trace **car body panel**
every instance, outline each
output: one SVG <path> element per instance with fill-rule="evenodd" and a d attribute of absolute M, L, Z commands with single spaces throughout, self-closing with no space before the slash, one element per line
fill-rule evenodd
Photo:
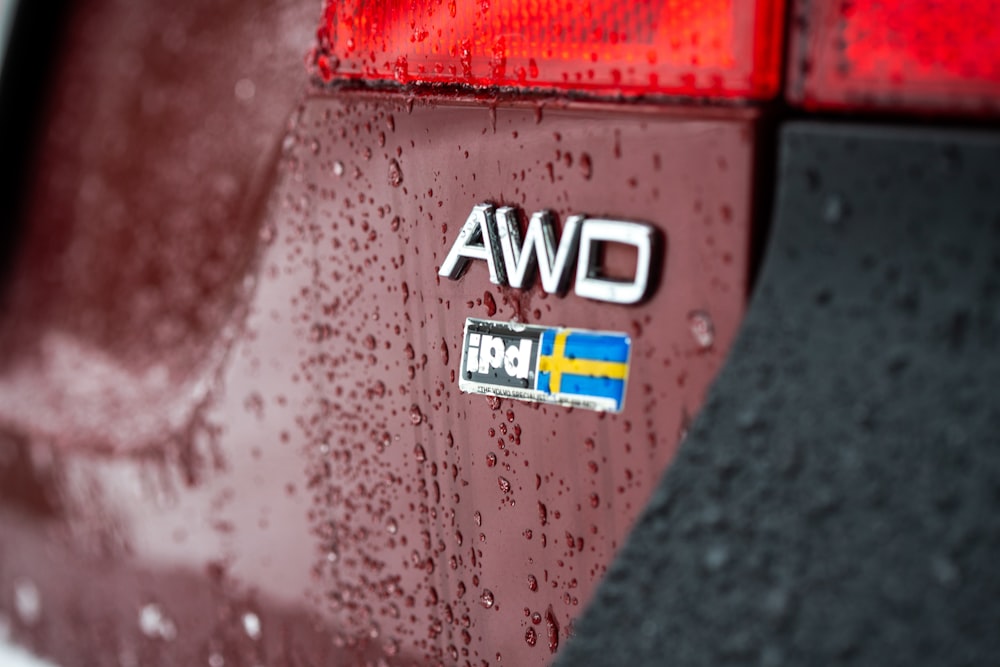
<path fill-rule="evenodd" d="M 56 530 L 64 556 L 36 560 L 9 544 L 0 555 L 8 602 L 27 581 L 42 598 L 52 635 L 7 606 L 15 628 L 51 651 L 44 637 L 78 633 L 67 645 L 143 656 L 143 663 L 276 649 L 241 632 L 239 612 L 226 616 L 234 625 L 218 647 L 201 619 L 219 594 L 253 607 L 268 637 L 283 614 L 304 616 L 337 641 L 329 645 L 295 637 L 318 655 L 409 660 L 548 662 L 669 461 L 738 327 L 747 295 L 758 113 L 745 109 L 699 110 L 561 102 L 522 102 L 340 90 L 310 94 L 266 136 L 255 133 L 273 120 L 272 102 L 214 143 L 212 104 L 243 109 L 268 88 L 258 79 L 251 99 L 238 67 L 226 97 L 196 109 L 166 95 L 164 110 L 145 98 L 166 86 L 137 91 L 128 81 L 102 80 L 117 49 L 133 54 L 135 35 L 72 61 L 102 93 L 99 108 L 73 103 L 83 75 L 57 92 L 52 121 L 59 129 L 43 145 L 26 230 L 10 281 L 0 393 L 11 484 L 2 493 L 5 503 L 39 516 L 39 534 L 11 514 L 4 525 L 25 549 Z M 524 215 L 550 209 L 558 226 L 575 213 L 653 224 L 664 241 L 654 262 L 656 287 L 644 303 L 630 307 L 528 289 L 498 288 L 478 261 L 455 282 L 438 276 L 440 264 L 473 206 L 485 202 L 515 206 Z M 616 416 L 463 394 L 456 386 L 464 323 L 467 316 L 622 332 L 632 338 L 633 354 L 624 412 Z M 106 615 L 133 619 L 92 645 L 88 625 L 65 624 L 74 599 L 93 599 L 92 585 L 112 593 Z M 73 557 L 106 574 L 71 586 L 45 583 L 62 557 Z M 172 586 L 153 581 L 156 571 L 185 591 L 209 571 L 219 589 L 179 600 Z M 601 261 L 610 274 L 628 274 L 630 255 L 610 246 Z M 92 48 L 97 18 L 77 25 L 79 49 Z M 244 159 L 269 144 L 276 147 L 268 163 Z M 179 642 L 150 626 L 151 608 Z M 192 141 L 204 148 L 186 159 Z"/>
<path fill-rule="evenodd" d="M 265 5 L 225 0 L 209 5 L 90 0 L 75 7 L 51 49 L 57 61 L 24 191 L 22 224 L 3 286 L 0 332 L 0 630 L 64 664 L 422 664 L 549 664 L 567 645 L 566 664 L 659 664 L 666 657 L 701 663 L 800 664 L 883 657 L 909 639 L 908 663 L 941 659 L 953 645 L 968 663 L 989 653 L 996 470 L 988 440 L 998 421 L 988 393 L 995 384 L 994 134 L 806 124 L 783 131 L 781 170 L 771 174 L 776 125 L 794 111 L 781 106 L 656 98 L 584 99 L 584 95 L 470 86 L 309 81 L 304 59 L 320 9 L 298 0 Z M 532 214 L 548 211 L 561 238 L 572 215 L 650 225 L 658 238 L 649 295 L 634 306 L 590 300 L 569 289 L 549 295 L 536 280 L 522 289 L 495 285 L 483 260 L 448 278 L 440 268 L 475 206 L 511 206 L 522 228 Z M 632 349 L 624 408 L 617 414 L 463 393 L 459 386 L 466 319 L 619 333 Z M 628 280 L 638 259 L 626 248 L 608 244 L 598 260 L 603 273 Z M 746 314 L 758 246 L 766 238 L 767 260 Z M 773 234 L 768 205 L 776 181 L 779 195 Z"/>

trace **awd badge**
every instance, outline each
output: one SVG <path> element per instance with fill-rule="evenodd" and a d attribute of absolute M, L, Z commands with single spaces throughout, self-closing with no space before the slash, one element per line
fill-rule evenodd
<path fill-rule="evenodd" d="M 566 219 L 561 238 L 557 243 L 553 217 L 549 211 L 540 211 L 531 216 L 523 244 L 515 209 L 505 206 L 497 208 L 491 204 L 481 204 L 474 207 L 439 270 L 439 275 L 457 281 L 471 260 L 486 260 L 491 282 L 519 289 L 526 288 L 536 270 L 543 290 L 549 293 L 562 293 L 574 274 L 572 263 L 576 262 L 574 291 L 577 295 L 594 300 L 620 304 L 634 304 L 643 300 L 655 285 L 654 257 L 659 253 L 659 235 L 656 229 L 643 223 L 593 218 L 574 214 Z M 636 254 L 633 278 L 621 280 L 603 275 L 602 248 L 608 244 L 632 246 Z"/>
<path fill-rule="evenodd" d="M 466 392 L 603 411 L 620 412 L 623 406 L 629 370 L 631 340 L 627 334 L 508 323 L 471 318 L 466 320 L 459 388 Z"/>

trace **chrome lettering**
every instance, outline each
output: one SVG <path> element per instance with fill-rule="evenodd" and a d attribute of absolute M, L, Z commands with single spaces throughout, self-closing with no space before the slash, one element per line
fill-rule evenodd
<path fill-rule="evenodd" d="M 557 240 L 552 213 L 545 210 L 532 214 L 522 243 L 516 208 L 480 204 L 474 207 L 439 270 L 439 275 L 455 280 L 461 277 L 471 260 L 486 260 L 492 283 L 522 289 L 528 286 L 532 275 L 537 272 L 544 292 L 564 293 L 573 275 L 572 264 L 576 263 L 574 291 L 577 295 L 589 299 L 621 304 L 635 304 L 645 298 L 651 289 L 653 253 L 657 245 L 657 231 L 645 223 L 594 218 L 578 215 L 569 216 L 564 225 L 561 239 Z M 609 277 L 602 273 L 600 248 L 605 242 L 635 246 L 637 253 L 633 278 L 622 280 Z"/>

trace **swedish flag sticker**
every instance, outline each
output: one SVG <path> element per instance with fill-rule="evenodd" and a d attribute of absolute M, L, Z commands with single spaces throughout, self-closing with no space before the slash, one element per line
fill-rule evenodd
<path fill-rule="evenodd" d="M 619 412 L 623 408 L 629 372 L 631 341 L 627 334 L 509 323 L 469 318 L 466 322 L 459 387 L 462 391 L 604 411 Z"/>

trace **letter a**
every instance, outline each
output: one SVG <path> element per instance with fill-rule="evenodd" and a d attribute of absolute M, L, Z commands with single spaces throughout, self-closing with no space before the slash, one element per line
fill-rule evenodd
<path fill-rule="evenodd" d="M 496 260 L 495 248 L 497 243 L 497 236 L 495 214 L 495 206 L 488 204 L 481 204 L 475 206 L 459 233 L 439 271 L 439 275 L 456 281 L 463 274 L 471 259 L 483 260 L 487 261 L 491 283 L 499 285 L 506 285 L 506 273 L 504 265 Z"/>

